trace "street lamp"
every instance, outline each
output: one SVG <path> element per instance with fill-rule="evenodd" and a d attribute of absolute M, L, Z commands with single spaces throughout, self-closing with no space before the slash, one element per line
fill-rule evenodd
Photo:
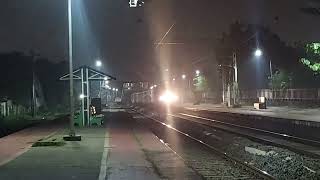
<path fill-rule="evenodd" d="M 84 99 L 85 97 L 85 95 L 84 94 L 80 94 L 79 98 L 80 96 L 80 99 Z"/>
<path fill-rule="evenodd" d="M 102 62 L 99 60 L 97 60 L 96 63 L 96 67 L 101 67 L 102 66 Z"/>
<path fill-rule="evenodd" d="M 256 57 L 261 57 L 263 53 L 261 49 L 256 49 L 254 53 Z"/>
<path fill-rule="evenodd" d="M 67 141 L 81 141 L 81 136 L 77 135 L 76 135 L 75 131 L 74 122 L 74 102 L 73 83 L 73 57 L 72 36 L 72 0 L 68 0 L 68 36 L 69 42 L 68 40 L 69 60 L 69 75 L 70 85 L 69 89 L 70 97 L 70 119 L 69 121 L 70 125 L 69 134 L 68 136 L 64 136 L 63 139 Z"/>
<path fill-rule="evenodd" d="M 200 70 L 196 70 L 196 75 L 199 76 L 200 72 Z"/>
<path fill-rule="evenodd" d="M 72 44 L 72 0 L 68 0 L 68 27 L 69 45 L 69 68 L 70 86 L 70 130 L 69 135 L 70 137 L 74 137 L 75 135 L 75 130 L 73 120 L 74 122 L 74 109 L 73 90 L 73 54 L 72 49 L 73 51 Z"/>
<path fill-rule="evenodd" d="M 100 70 L 100 68 L 102 65 L 102 64 L 101 60 L 96 60 L 96 64 L 95 62 L 96 67 Z M 101 89 L 102 83 L 103 82 L 99 81 L 99 96 L 101 99 Z"/>
<path fill-rule="evenodd" d="M 258 58 L 262 56 L 263 55 L 263 51 L 260 49 L 256 49 L 255 54 L 256 57 Z M 270 58 L 269 63 L 270 78 L 272 79 L 273 77 L 272 66 L 272 62 Z M 272 80 L 271 81 L 272 83 Z"/>

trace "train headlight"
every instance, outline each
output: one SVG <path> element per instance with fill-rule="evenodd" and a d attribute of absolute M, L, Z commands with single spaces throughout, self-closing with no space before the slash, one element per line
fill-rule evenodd
<path fill-rule="evenodd" d="M 174 93 L 170 91 L 165 91 L 159 98 L 160 101 L 165 103 L 170 104 L 176 102 L 178 100 L 178 96 Z"/>

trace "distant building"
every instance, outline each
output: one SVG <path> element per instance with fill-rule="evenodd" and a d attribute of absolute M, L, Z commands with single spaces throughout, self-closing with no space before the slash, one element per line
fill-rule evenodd
<path fill-rule="evenodd" d="M 148 82 L 124 82 L 123 85 L 123 90 L 125 91 L 129 91 L 134 92 L 148 90 L 150 87 L 150 83 Z"/>
<path fill-rule="evenodd" d="M 129 104 L 131 103 L 131 94 L 137 92 L 141 92 L 149 90 L 151 83 L 147 82 L 124 82 L 123 85 L 123 99 L 122 101 Z"/>

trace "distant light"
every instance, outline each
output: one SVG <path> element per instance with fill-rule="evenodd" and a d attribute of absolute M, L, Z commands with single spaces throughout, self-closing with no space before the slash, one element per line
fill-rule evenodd
<path fill-rule="evenodd" d="M 160 101 L 166 103 L 166 104 L 170 104 L 176 102 L 178 100 L 178 96 L 172 92 L 168 90 L 162 94 L 159 98 Z"/>
<path fill-rule="evenodd" d="M 118 89 L 115 90 L 118 91 Z"/>
<path fill-rule="evenodd" d="M 154 87 L 152 86 L 150 87 L 151 91 Z"/>
<path fill-rule="evenodd" d="M 128 90 L 131 90 L 130 86 L 129 88 L 128 86 Z"/>
<path fill-rule="evenodd" d="M 109 81 L 107 80 L 105 80 L 105 84 L 109 84 Z"/>
<path fill-rule="evenodd" d="M 154 85 L 155 89 L 157 86 L 158 85 Z"/>
<path fill-rule="evenodd" d="M 200 74 L 200 70 L 196 70 L 196 75 L 199 75 Z"/>
<path fill-rule="evenodd" d="M 130 0 L 129 3 L 129 7 L 137 7 L 138 3 L 138 0 Z"/>
<path fill-rule="evenodd" d="M 85 95 L 84 94 L 80 94 L 79 98 L 80 96 L 80 99 L 84 99 L 85 97 Z"/>
<path fill-rule="evenodd" d="M 174 81 L 177 79 L 173 78 L 173 82 Z"/>
<path fill-rule="evenodd" d="M 107 81 L 108 79 L 108 77 L 104 77 L 104 80 Z"/>
<path fill-rule="evenodd" d="M 113 88 L 112 90 L 115 91 L 117 89 Z"/>
<path fill-rule="evenodd" d="M 263 52 L 262 54 L 262 50 L 258 49 L 256 49 L 255 52 L 255 56 L 258 57 L 262 56 Z"/>
<path fill-rule="evenodd" d="M 182 79 L 186 79 L 186 75 L 184 73 L 182 76 Z"/>
<path fill-rule="evenodd" d="M 167 72 L 170 70 L 166 69 L 164 70 Z"/>
<path fill-rule="evenodd" d="M 96 66 L 99 67 L 103 66 L 102 65 L 102 62 L 99 60 L 96 61 Z"/>

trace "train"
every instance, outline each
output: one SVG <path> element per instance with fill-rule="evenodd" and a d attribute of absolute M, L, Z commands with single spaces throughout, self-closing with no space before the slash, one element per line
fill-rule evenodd
<path fill-rule="evenodd" d="M 169 104 L 177 102 L 179 99 L 177 91 L 174 89 L 172 89 L 168 90 L 168 89 L 162 86 L 151 86 L 149 89 L 144 91 L 132 93 L 131 96 L 131 103 L 134 104 Z"/>

